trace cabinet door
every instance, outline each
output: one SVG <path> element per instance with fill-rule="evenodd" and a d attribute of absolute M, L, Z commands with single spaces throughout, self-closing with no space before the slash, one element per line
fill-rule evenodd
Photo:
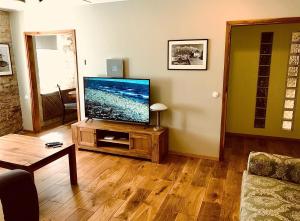
<path fill-rule="evenodd" d="M 131 134 L 130 135 L 130 150 L 133 151 L 146 154 L 151 154 L 151 136 L 147 134 L 133 133 Z"/>
<path fill-rule="evenodd" d="M 78 144 L 84 146 L 92 147 L 96 147 L 97 142 L 96 141 L 96 131 L 94 129 L 86 128 L 80 128 L 79 126 L 78 131 Z"/>

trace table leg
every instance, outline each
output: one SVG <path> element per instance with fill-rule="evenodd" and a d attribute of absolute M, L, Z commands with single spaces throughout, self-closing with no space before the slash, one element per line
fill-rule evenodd
<path fill-rule="evenodd" d="M 76 160 L 76 156 L 75 145 L 73 145 L 70 149 L 70 151 L 68 155 L 69 155 L 69 167 L 70 177 L 70 181 L 72 185 L 77 185 L 77 171 Z"/>

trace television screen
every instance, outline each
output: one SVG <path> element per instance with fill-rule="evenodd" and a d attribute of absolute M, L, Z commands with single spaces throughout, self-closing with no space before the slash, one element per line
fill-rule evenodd
<path fill-rule="evenodd" d="M 85 114 L 87 118 L 94 118 L 107 120 L 131 122 L 148 124 L 150 120 L 150 111 L 149 106 L 150 102 L 149 98 L 150 92 L 150 79 L 127 79 L 111 78 L 89 77 L 84 77 L 84 86 L 85 108 Z"/>

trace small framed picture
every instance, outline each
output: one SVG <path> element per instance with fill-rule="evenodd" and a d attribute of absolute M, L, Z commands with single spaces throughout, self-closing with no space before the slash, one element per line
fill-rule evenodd
<path fill-rule="evenodd" d="M 292 35 L 292 42 L 295 43 L 300 43 L 300 32 L 293 32 Z"/>
<path fill-rule="evenodd" d="M 291 48 L 290 52 L 293 54 L 300 54 L 300 44 L 291 44 Z"/>
<path fill-rule="evenodd" d="M 0 76 L 12 75 L 12 69 L 10 53 L 9 46 L 8 44 L 0 44 Z"/>
<path fill-rule="evenodd" d="M 168 70 L 207 70 L 208 44 L 208 39 L 199 39 L 193 40 L 168 40 Z"/>
<path fill-rule="evenodd" d="M 299 63 L 299 60 L 300 56 L 298 55 L 294 56 L 290 56 L 289 63 L 289 65 L 296 65 L 296 67 Z"/>

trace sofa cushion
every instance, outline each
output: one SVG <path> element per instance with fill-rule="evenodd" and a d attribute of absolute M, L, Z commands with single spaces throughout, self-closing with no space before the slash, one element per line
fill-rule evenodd
<path fill-rule="evenodd" d="M 277 179 L 280 179 L 300 184 L 300 159 L 291 157 L 265 153 L 261 152 L 251 152 L 249 156 L 248 165 L 248 172 L 256 175 L 269 177 Z"/>
<path fill-rule="evenodd" d="M 242 221 L 245 220 L 249 221 L 252 220 L 270 220 L 274 221 L 285 220 L 295 220 L 300 221 L 300 185 L 276 179 L 254 175 L 249 174 L 246 170 L 243 175 L 242 191 L 241 198 L 241 210 L 240 217 Z"/>

